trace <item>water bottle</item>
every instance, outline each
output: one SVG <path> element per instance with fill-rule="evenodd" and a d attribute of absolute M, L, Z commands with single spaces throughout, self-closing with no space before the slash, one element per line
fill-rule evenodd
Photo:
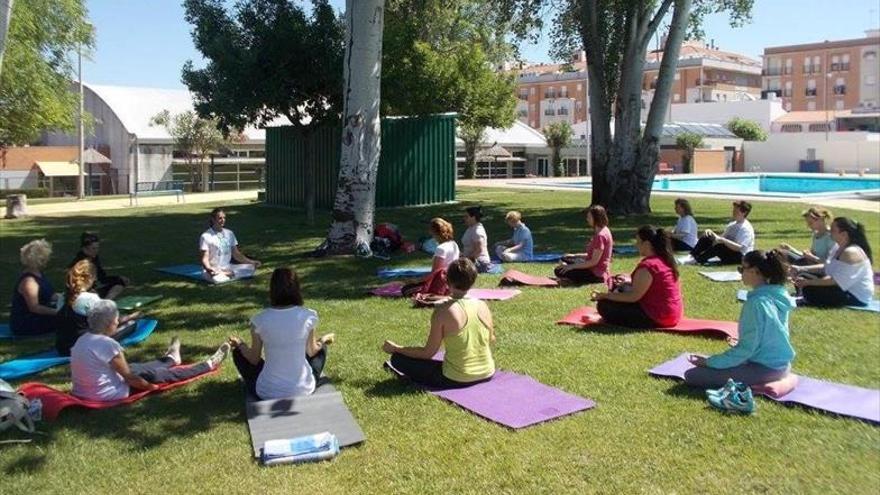
<path fill-rule="evenodd" d="M 36 422 L 41 421 L 42 415 L 42 403 L 40 399 L 34 399 L 29 401 L 28 414 L 32 421 Z"/>

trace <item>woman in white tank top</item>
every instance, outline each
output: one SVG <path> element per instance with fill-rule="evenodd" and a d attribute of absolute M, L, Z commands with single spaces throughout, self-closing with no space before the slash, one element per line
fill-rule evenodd
<path fill-rule="evenodd" d="M 328 334 L 318 339 L 315 330 L 318 323 L 318 317 L 315 311 L 304 307 L 297 274 L 289 268 L 279 268 L 274 270 L 270 283 L 270 296 L 271 306 L 251 318 L 252 345 L 248 346 L 238 337 L 230 337 L 229 342 L 233 349 L 233 360 L 250 394 L 262 400 L 308 395 L 313 393 L 326 361 L 328 345 L 334 341 L 334 334 Z"/>

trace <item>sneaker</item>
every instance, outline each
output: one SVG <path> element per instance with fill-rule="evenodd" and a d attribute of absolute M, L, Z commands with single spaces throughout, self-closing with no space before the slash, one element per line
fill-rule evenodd
<path fill-rule="evenodd" d="M 705 392 L 708 397 L 713 397 L 720 398 L 730 394 L 738 390 L 742 391 L 745 387 L 742 383 L 738 383 L 731 378 L 729 378 L 726 384 L 722 388 L 716 389 L 707 389 Z"/>
<path fill-rule="evenodd" d="M 173 361 L 175 365 L 180 365 L 182 361 L 180 351 L 181 343 L 180 338 L 176 336 L 172 338 L 172 339 L 166 351 L 165 356 L 170 357 Z"/>
<path fill-rule="evenodd" d="M 212 370 L 218 367 L 227 356 L 231 348 L 230 343 L 223 343 L 212 356 L 207 359 L 206 362 Z"/>
<path fill-rule="evenodd" d="M 755 410 L 755 405 L 752 393 L 750 388 L 747 388 L 743 391 L 737 390 L 723 397 L 709 397 L 708 401 L 712 407 L 727 412 L 734 412 L 746 414 L 752 414 Z"/>

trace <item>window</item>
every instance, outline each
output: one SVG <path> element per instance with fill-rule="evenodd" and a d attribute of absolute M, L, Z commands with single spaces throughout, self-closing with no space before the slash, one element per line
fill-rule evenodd
<path fill-rule="evenodd" d="M 813 59 L 813 68 L 814 72 L 819 73 L 823 72 L 822 71 L 822 66 L 821 57 L 819 56 L 814 56 Z"/>
<path fill-rule="evenodd" d="M 582 90 L 582 84 L 578 83 L 576 86 L 576 90 L 577 92 L 581 92 Z"/>
<path fill-rule="evenodd" d="M 815 124 L 810 124 L 808 128 L 808 132 L 825 132 L 830 131 L 830 125 L 827 123 L 813 123 Z"/>
<path fill-rule="evenodd" d="M 679 79 L 680 81 L 680 74 L 677 70 L 674 76 L 674 80 L 678 81 Z"/>
<path fill-rule="evenodd" d="M 547 99 L 555 99 L 556 97 L 556 91 L 554 87 L 550 87 L 545 90 L 544 94 L 544 98 Z"/>
<path fill-rule="evenodd" d="M 831 59 L 831 66 L 830 70 L 833 71 L 839 71 L 840 69 L 840 57 L 837 55 L 833 55 Z"/>
<path fill-rule="evenodd" d="M 781 132 L 786 133 L 798 133 L 802 132 L 802 125 L 800 124 L 784 124 L 781 128 Z"/>
<path fill-rule="evenodd" d="M 816 102 L 814 101 L 808 101 L 807 104 L 807 110 L 810 111 L 815 111 L 816 109 Z"/>
<path fill-rule="evenodd" d="M 877 53 L 874 51 L 866 51 L 863 55 L 863 60 L 873 60 L 877 58 Z"/>
<path fill-rule="evenodd" d="M 560 115 L 568 115 L 569 113 L 569 109 L 566 107 L 562 107 L 558 109 L 557 114 Z"/>
<path fill-rule="evenodd" d="M 786 80 L 785 85 L 783 92 L 783 97 L 791 97 L 792 95 L 792 81 L 787 81 Z"/>
<path fill-rule="evenodd" d="M 548 108 L 544 110 L 544 115 L 547 116 L 554 116 L 555 114 L 555 110 L 551 108 Z"/>
<path fill-rule="evenodd" d="M 840 70 L 843 71 L 848 71 L 850 67 L 850 55 L 848 54 L 843 54 L 841 58 L 841 65 Z"/>
<path fill-rule="evenodd" d="M 837 78 L 833 87 L 833 91 L 835 95 L 846 95 L 846 87 L 845 82 L 843 78 Z"/>
<path fill-rule="evenodd" d="M 811 74 L 813 71 L 812 66 L 812 62 L 810 57 L 806 57 L 804 58 L 803 67 L 803 73 L 806 74 Z"/>
<path fill-rule="evenodd" d="M 519 92 L 519 99 L 523 100 L 527 100 L 528 98 L 528 91 L 525 89 L 521 89 Z"/>
<path fill-rule="evenodd" d="M 535 88 L 533 87 L 532 86 L 529 90 L 529 94 L 532 95 L 536 94 L 535 93 Z"/>
<path fill-rule="evenodd" d="M 844 108 L 844 100 L 839 99 L 835 101 L 835 109 L 838 110 L 843 110 Z"/>
<path fill-rule="evenodd" d="M 562 98 L 568 98 L 568 88 L 567 86 L 563 86 L 560 90 L 559 96 Z"/>
<path fill-rule="evenodd" d="M 783 74 L 788 75 L 792 74 L 792 72 L 793 62 L 791 58 L 787 58 L 785 61 L 785 66 L 783 72 Z"/>
<path fill-rule="evenodd" d="M 807 81 L 807 86 L 805 90 L 805 96 L 810 97 L 815 97 L 816 95 L 816 81 L 815 79 L 811 79 Z"/>

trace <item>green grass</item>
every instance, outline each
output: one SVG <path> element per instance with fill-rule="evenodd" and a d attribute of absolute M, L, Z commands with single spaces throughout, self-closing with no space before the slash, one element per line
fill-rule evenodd
<path fill-rule="evenodd" d="M 411 309 L 405 301 L 366 297 L 364 289 L 378 282 L 373 275 L 383 261 L 346 258 L 314 260 L 297 256 L 318 244 L 326 226 L 306 227 L 303 213 L 239 203 L 228 206 L 229 221 L 247 253 L 265 262 L 254 281 L 210 287 L 160 275 L 153 268 L 195 260 L 197 238 L 211 205 L 113 211 L 0 223 L 0 305 L 5 313 L 18 268 L 18 248 L 30 238 L 47 237 L 56 251 L 48 272 L 58 289 L 81 230 L 100 231 L 107 271 L 130 276 L 138 286 L 131 294 L 165 294 L 148 312 L 161 323 L 151 340 L 128 351 L 130 361 L 149 359 L 162 351 L 173 334 L 183 338 L 184 359 L 207 356 L 228 334 L 246 335 L 247 319 L 266 304 L 270 268 L 290 264 L 303 275 L 306 304 L 319 312 L 321 332 L 334 331 L 340 340 L 331 349 L 327 369 L 366 434 L 367 443 L 344 451 L 334 462 L 263 469 L 252 460 L 241 389 L 231 362 L 217 375 L 172 392 L 150 397 L 132 406 L 99 411 L 67 410 L 56 423 L 42 424 L 33 444 L 0 448 L 1 485 L 25 493 L 182 493 L 527 493 L 674 493 L 804 492 L 875 493 L 880 481 L 880 428 L 866 424 L 760 400 L 754 417 L 729 417 L 710 410 L 700 394 L 671 381 L 649 378 L 645 370 L 684 351 L 721 352 L 723 340 L 618 329 L 582 331 L 553 322 L 588 299 L 586 289 L 527 289 L 513 300 L 491 304 L 497 326 L 496 360 L 500 367 L 531 375 L 539 381 L 597 401 L 596 409 L 514 433 L 397 382 L 381 369 L 383 339 L 420 345 L 427 331 L 430 311 Z M 802 374 L 873 388 L 880 387 L 880 317 L 850 310 L 797 309 L 791 318 L 792 339 L 798 354 L 794 369 Z M 511 207 L 523 211 L 540 248 L 573 251 L 583 245 L 585 230 L 579 210 L 589 200 L 583 192 L 545 192 L 462 189 L 460 203 L 481 202 L 488 211 L 490 240 L 508 236 L 502 214 Z M 739 285 L 711 283 L 686 266 L 682 278 L 688 316 L 735 320 L 740 308 L 733 295 Z M 799 215 L 803 204 L 756 203 L 752 218 L 761 248 L 785 242 L 804 247 L 809 240 Z M 423 235 L 427 218 L 442 214 L 460 226 L 462 204 L 379 211 L 377 220 L 397 223 L 410 240 Z M 653 204 L 656 216 L 611 220 L 618 243 L 629 243 L 635 226 L 646 222 L 673 226 L 672 198 L 657 198 Z M 719 228 L 729 216 L 729 201 L 695 200 L 694 204 L 701 227 Z M 42 347 L 46 342 L 0 343 L 0 360 Z M 838 211 L 866 222 L 874 245 L 880 247 L 878 221 L 872 214 Z M 58 367 L 35 378 L 67 388 L 68 369 Z M 425 265 L 428 256 L 416 253 L 392 260 L 394 265 Z M 629 272 L 637 259 L 617 256 L 612 269 Z M 517 269 L 547 275 L 551 265 L 517 265 Z M 495 287 L 499 276 L 480 276 L 479 286 Z"/>

